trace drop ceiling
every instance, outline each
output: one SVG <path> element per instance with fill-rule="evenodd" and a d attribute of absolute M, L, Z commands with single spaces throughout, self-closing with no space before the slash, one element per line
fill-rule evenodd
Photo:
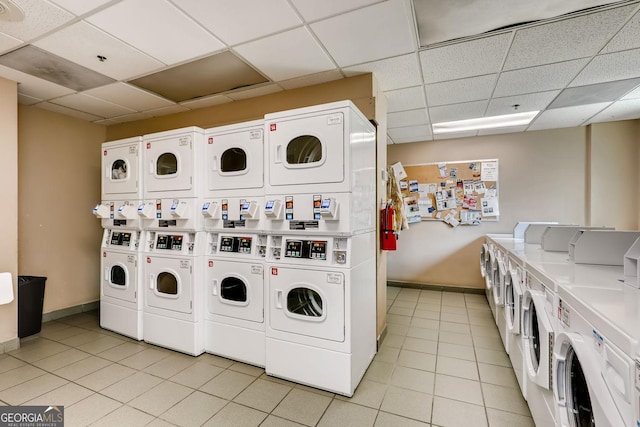
<path fill-rule="evenodd" d="M 206 0 L 11 0 L 23 14 L 0 14 L 0 77 L 19 82 L 19 102 L 106 125 L 171 114 L 372 72 L 388 100 L 388 144 L 585 125 L 597 122 L 640 118 L 640 0 L 614 2 L 599 0 L 540 0 L 532 3 L 519 0 L 321 0 Z M 528 111 L 541 111 L 528 126 L 433 136 L 432 123 Z"/>

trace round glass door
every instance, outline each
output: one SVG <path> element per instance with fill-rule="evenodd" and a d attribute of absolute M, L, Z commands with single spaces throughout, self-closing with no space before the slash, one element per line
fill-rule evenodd
<path fill-rule="evenodd" d="M 592 427 L 596 425 L 594 419 L 592 406 L 587 383 L 579 360 L 574 350 L 570 346 L 566 359 L 567 368 L 565 372 L 565 380 L 567 396 L 568 412 L 570 417 L 571 425 L 577 427 Z"/>
<path fill-rule="evenodd" d="M 323 317 L 323 304 L 322 297 L 315 291 L 311 289 L 303 287 L 299 287 L 290 290 L 287 295 L 287 309 L 290 313 L 307 317 Z"/>
<path fill-rule="evenodd" d="M 516 314 L 514 287 L 513 284 L 513 279 L 510 273 L 506 276 L 505 283 L 505 307 L 507 307 L 507 311 L 509 318 L 509 324 L 513 326 Z"/>
<path fill-rule="evenodd" d="M 178 282 L 176 276 L 170 273 L 166 272 L 161 272 L 157 277 L 156 289 L 158 293 L 163 294 L 174 296 L 178 294 Z"/>
<path fill-rule="evenodd" d="M 110 276 L 110 283 L 113 285 L 125 287 L 126 285 L 126 273 L 125 269 L 118 265 L 111 267 Z"/>
<path fill-rule="evenodd" d="M 236 303 L 247 303 L 248 298 L 247 291 L 247 287 L 245 283 L 240 279 L 235 277 L 226 277 L 221 281 L 220 286 L 220 295 L 222 299 Z"/>
<path fill-rule="evenodd" d="M 287 163 L 292 164 L 307 164 L 319 162 L 322 160 L 322 142 L 317 137 L 309 135 L 303 135 L 297 137 L 290 141 L 288 145 L 287 144 L 286 155 Z"/>
<path fill-rule="evenodd" d="M 245 151 L 240 148 L 235 147 L 225 150 L 222 154 L 220 160 L 220 171 L 224 173 L 241 172 L 247 169 L 247 156 Z"/>
<path fill-rule="evenodd" d="M 540 362 L 541 351 L 540 346 L 540 333 L 538 321 L 538 317 L 534 301 L 530 301 L 530 315 L 529 319 L 530 323 L 530 329 L 531 331 L 530 336 L 531 346 L 530 344 L 531 353 L 531 357 L 533 368 L 537 373 Z"/>
<path fill-rule="evenodd" d="M 119 159 L 112 163 L 111 172 L 111 176 L 112 180 L 123 180 L 127 178 L 127 165 L 125 160 Z"/>
<path fill-rule="evenodd" d="M 164 153 L 158 157 L 156 168 L 156 175 L 161 176 L 176 174 L 178 169 L 178 163 L 177 158 L 174 154 L 170 153 Z"/>

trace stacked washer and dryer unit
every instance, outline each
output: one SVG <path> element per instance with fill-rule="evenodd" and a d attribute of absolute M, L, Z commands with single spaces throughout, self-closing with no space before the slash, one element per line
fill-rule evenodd
<path fill-rule="evenodd" d="M 344 395 L 351 396 L 376 352 L 375 237 L 376 222 L 375 129 L 351 102 L 346 101 L 265 115 L 266 170 L 264 214 L 267 220 L 268 239 L 265 270 L 266 340 L 266 373 L 272 375 Z"/>

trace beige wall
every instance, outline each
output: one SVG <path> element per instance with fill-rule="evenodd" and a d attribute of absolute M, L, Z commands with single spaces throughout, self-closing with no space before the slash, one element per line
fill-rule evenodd
<path fill-rule="evenodd" d="M 452 228 L 442 222 L 426 221 L 411 225 L 409 230 L 400 232 L 397 251 L 388 253 L 388 280 L 427 284 L 482 288 L 483 284 L 478 267 L 478 257 L 482 236 L 488 233 L 510 233 L 517 221 L 554 221 L 583 224 L 585 220 L 586 180 L 586 128 L 582 127 L 439 141 L 392 145 L 388 147 L 388 163 L 392 164 L 399 161 L 406 165 L 444 161 L 451 161 L 499 158 L 499 175 L 500 217 L 498 222 L 485 222 L 478 226 L 462 226 Z"/>
<path fill-rule="evenodd" d="M 19 111 L 19 228 L 19 274 L 47 276 L 43 309 L 44 313 L 99 300 L 99 251 L 101 235 L 100 223 L 91 213 L 92 208 L 100 199 L 100 150 L 106 134 L 105 127 L 33 107 L 20 106 Z"/>
<path fill-rule="evenodd" d="M 0 213 L 0 234 L 2 238 L 2 245 L 0 245 L 0 272 L 11 272 L 14 282 L 14 295 L 17 290 L 15 286 L 17 282 L 18 266 L 18 169 L 17 158 L 18 154 L 17 109 L 17 83 L 0 78 L 0 132 L 0 159 L 2 159 L 2 166 L 0 170 L 0 199 L 3 203 L 3 207 Z M 11 350 L 17 347 L 17 304 L 15 298 L 12 303 L 0 305 L 0 353 Z"/>

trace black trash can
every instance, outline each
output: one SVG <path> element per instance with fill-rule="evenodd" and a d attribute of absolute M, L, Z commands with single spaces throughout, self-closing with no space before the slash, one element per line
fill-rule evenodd
<path fill-rule="evenodd" d="M 41 330 L 43 305 L 46 277 L 30 276 L 18 276 L 18 337 L 22 338 L 39 333 Z"/>

